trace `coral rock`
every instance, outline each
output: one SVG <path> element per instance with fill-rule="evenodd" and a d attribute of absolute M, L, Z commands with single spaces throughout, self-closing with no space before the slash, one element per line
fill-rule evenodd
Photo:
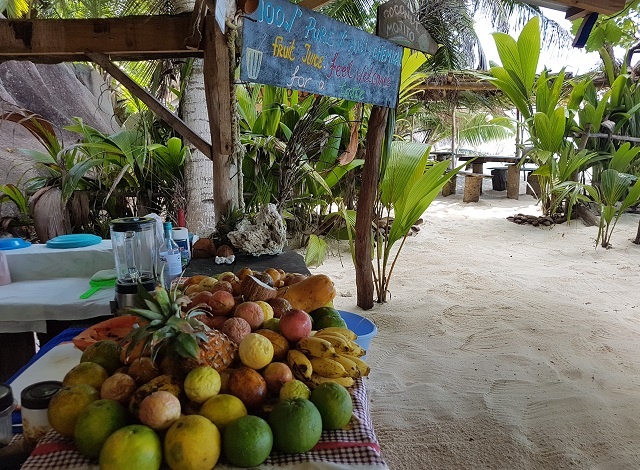
<path fill-rule="evenodd" d="M 282 217 L 278 212 L 274 204 L 268 204 L 262 208 L 256 217 L 254 225 L 245 220 L 239 223 L 236 231 L 229 232 L 228 237 L 235 248 L 244 252 L 257 256 L 265 254 L 272 255 L 281 253 L 286 241 L 286 229 Z"/>

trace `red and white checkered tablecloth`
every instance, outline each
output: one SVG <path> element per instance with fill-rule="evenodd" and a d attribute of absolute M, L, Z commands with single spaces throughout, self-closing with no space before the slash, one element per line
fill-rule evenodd
<path fill-rule="evenodd" d="M 297 470 L 339 470 L 343 469 L 376 470 L 384 470 L 389 469 L 380 454 L 380 450 L 371 420 L 368 397 L 363 379 L 358 379 L 355 386 L 350 389 L 354 406 L 352 421 L 345 429 L 328 431 L 323 431 L 320 442 L 309 452 L 301 454 L 287 454 L 274 451 L 259 468 L 265 470 L 282 470 L 286 469 Z M 23 470 L 100 470 L 97 461 L 87 459 L 77 451 L 72 440 L 63 437 L 54 431 L 50 431 L 40 442 L 21 468 Z M 222 457 L 215 469 L 228 469 L 235 468 L 225 463 Z"/>

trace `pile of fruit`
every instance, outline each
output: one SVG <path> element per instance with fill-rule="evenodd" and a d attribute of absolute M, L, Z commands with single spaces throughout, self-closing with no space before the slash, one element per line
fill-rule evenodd
<path fill-rule="evenodd" d="M 182 280 L 169 291 L 159 288 L 151 293 L 139 288 L 139 307 L 128 312 L 139 318 L 123 341 L 101 340 L 89 345 L 83 352 L 81 362 L 65 375 L 62 389 L 52 398 L 48 411 L 50 425 L 62 435 L 74 439 L 78 451 L 92 459 L 98 459 L 102 469 L 158 469 L 164 461 L 171 469 L 212 469 L 220 458 L 235 466 L 248 467 L 259 465 L 273 452 L 300 453 L 309 451 L 318 443 L 323 429 L 340 429 L 348 425 L 352 415 L 352 399 L 348 389 L 359 378 L 369 374 L 369 367 L 361 358 L 366 352 L 355 342 L 357 338 L 331 304 L 336 291 L 326 275 L 287 274 L 273 268 L 259 274 L 246 268 L 237 273 L 224 273 L 216 277 L 195 276 Z"/>

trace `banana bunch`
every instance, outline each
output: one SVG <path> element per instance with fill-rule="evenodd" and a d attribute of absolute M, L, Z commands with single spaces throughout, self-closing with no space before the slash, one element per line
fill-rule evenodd
<path fill-rule="evenodd" d="M 288 363 L 295 377 L 313 388 L 324 382 L 331 381 L 338 383 L 346 387 L 352 386 L 356 378 L 367 376 L 371 369 L 361 358 L 367 352 L 356 343 L 357 335 L 352 331 L 345 328 L 331 327 L 320 330 L 313 336 L 301 339 L 296 345 L 296 349 L 291 349 L 288 353 Z"/>

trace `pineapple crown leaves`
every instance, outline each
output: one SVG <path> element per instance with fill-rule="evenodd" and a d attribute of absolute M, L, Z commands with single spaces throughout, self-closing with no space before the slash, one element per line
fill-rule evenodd
<path fill-rule="evenodd" d="M 154 361 L 162 347 L 171 346 L 179 356 L 197 358 L 201 344 L 206 344 L 208 327 L 193 316 L 204 313 L 193 309 L 186 314 L 182 313 L 181 306 L 185 300 L 176 297 L 177 291 L 169 292 L 163 288 L 156 289 L 154 297 L 143 287 L 138 285 L 138 297 L 135 301 L 140 308 L 131 308 L 130 312 L 141 319 L 144 323 L 135 325 L 133 330 L 122 342 L 128 342 L 126 353 L 129 357 L 136 347 L 141 344 L 141 354 L 149 353 Z"/>

